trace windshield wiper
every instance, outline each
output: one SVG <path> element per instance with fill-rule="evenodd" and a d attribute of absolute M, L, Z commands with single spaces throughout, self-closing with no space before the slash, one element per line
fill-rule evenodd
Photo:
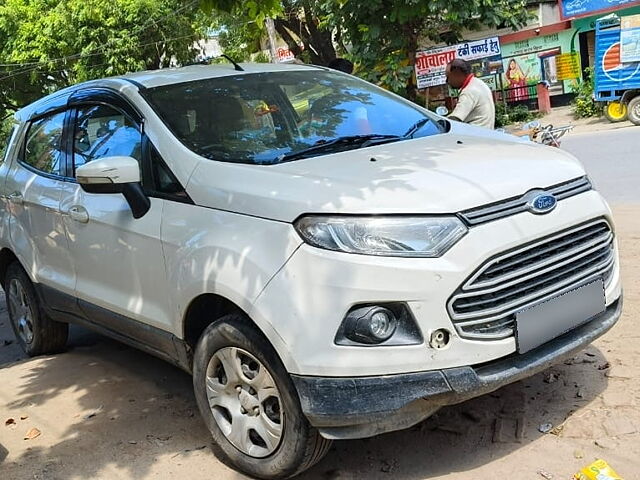
<path fill-rule="evenodd" d="M 360 148 L 403 139 L 404 137 L 395 135 L 379 134 L 367 134 L 363 135 L 357 135 L 343 136 L 320 143 L 307 148 L 279 156 L 275 160 L 278 162 L 284 162 L 297 159 L 304 158 L 317 152 L 328 151 L 328 152 L 345 147 L 352 147 Z"/>
<path fill-rule="evenodd" d="M 427 117 L 424 118 L 418 121 L 407 130 L 403 136 L 403 138 L 412 138 L 414 134 L 418 131 L 426 124 L 431 121 L 431 119 Z"/>

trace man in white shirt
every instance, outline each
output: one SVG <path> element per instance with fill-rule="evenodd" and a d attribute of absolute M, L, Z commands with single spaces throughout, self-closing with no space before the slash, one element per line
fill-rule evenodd
<path fill-rule="evenodd" d="M 449 118 L 467 123 L 484 127 L 494 129 L 495 119 L 495 107 L 491 90 L 483 81 L 475 77 L 471 70 L 469 63 L 462 59 L 456 58 L 447 65 L 446 70 L 447 82 L 453 89 L 460 89 L 460 93 L 457 104 L 453 112 L 449 116 Z"/>

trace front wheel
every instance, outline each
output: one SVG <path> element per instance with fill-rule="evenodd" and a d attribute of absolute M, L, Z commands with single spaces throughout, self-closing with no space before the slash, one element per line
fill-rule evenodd
<path fill-rule="evenodd" d="M 615 123 L 625 121 L 627 118 L 627 105 L 618 101 L 612 101 L 607 104 L 604 109 L 604 113 L 606 118 L 611 122 Z"/>
<path fill-rule="evenodd" d="M 199 409 L 214 439 L 214 451 L 222 461 L 251 476 L 266 479 L 289 478 L 309 468 L 320 460 L 328 451 L 332 441 L 323 438 L 308 422 L 302 412 L 297 394 L 289 376 L 274 350 L 268 342 L 245 317 L 232 313 L 210 325 L 201 336 L 194 355 L 193 376 L 195 394 Z"/>
<path fill-rule="evenodd" d="M 640 95 L 635 97 L 629 102 L 627 107 L 628 111 L 628 117 L 631 122 L 636 125 L 640 127 Z"/>

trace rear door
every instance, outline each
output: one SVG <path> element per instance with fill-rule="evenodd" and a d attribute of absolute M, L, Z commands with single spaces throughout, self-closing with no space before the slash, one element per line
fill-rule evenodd
<path fill-rule="evenodd" d="M 63 218 L 60 208 L 61 193 L 65 183 L 66 160 L 65 145 L 66 139 L 65 122 L 69 113 L 63 109 L 34 118 L 30 121 L 22 138 L 17 158 L 11 165 L 5 184 L 6 205 L 10 213 L 10 237 L 13 250 L 38 287 L 45 293 L 45 298 L 50 307 L 61 310 L 74 309 L 68 303 L 75 290 L 75 275 L 66 237 Z"/>

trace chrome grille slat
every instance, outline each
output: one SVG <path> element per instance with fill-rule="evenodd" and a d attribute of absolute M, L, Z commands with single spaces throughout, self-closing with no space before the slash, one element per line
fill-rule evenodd
<path fill-rule="evenodd" d="M 485 339 L 507 338 L 513 334 L 514 313 L 584 283 L 590 279 L 603 278 L 606 282 L 613 272 L 615 257 L 613 233 L 608 223 L 602 218 L 533 242 L 490 259 L 483 264 L 456 291 L 447 303 L 447 309 L 458 332 L 462 338 Z"/>
<path fill-rule="evenodd" d="M 456 327 L 465 327 L 479 325 L 485 323 L 494 322 L 500 319 L 511 316 L 516 312 L 521 310 L 525 307 L 519 305 L 507 310 L 491 316 L 484 317 L 480 319 L 455 321 Z M 568 286 L 583 284 L 600 277 L 604 277 L 606 282 L 606 280 L 612 272 L 614 263 L 612 258 L 605 270 L 603 274 L 599 271 L 590 275 L 577 276 L 566 282 Z M 558 292 L 553 291 L 533 300 L 535 302 L 541 302 L 547 299 L 558 295 Z"/>
<path fill-rule="evenodd" d="M 597 243 L 591 242 L 586 246 L 586 250 L 583 248 L 575 248 L 552 258 L 553 263 L 545 262 L 539 262 L 531 266 L 523 267 L 501 277 L 489 281 L 478 283 L 474 283 L 473 287 L 463 286 L 465 293 L 459 296 L 465 296 L 468 290 L 473 295 L 473 290 L 477 290 L 481 288 L 484 290 L 491 289 L 490 287 L 500 284 L 501 288 L 517 283 L 525 281 L 536 275 L 541 275 L 551 270 L 571 263 L 573 259 L 581 258 L 607 245 L 610 245 L 613 240 L 613 236 L 609 233 L 606 238 L 601 239 Z M 509 283 L 503 285 L 504 281 Z M 509 281 L 516 278 L 516 281 Z"/>
<path fill-rule="evenodd" d="M 478 280 L 482 281 L 481 276 L 493 276 L 495 272 L 503 267 L 509 267 L 516 263 L 524 263 L 537 256 L 541 256 L 553 250 L 566 248 L 568 244 L 576 244 L 581 245 L 585 238 L 596 238 L 604 233 L 606 236 L 610 235 L 610 231 L 606 229 L 602 229 L 603 225 L 594 225 L 594 227 L 582 232 L 571 232 L 567 237 L 559 236 L 550 238 L 543 248 L 537 249 L 533 252 L 527 248 L 514 252 L 504 259 L 499 259 L 491 265 L 481 270 L 480 275 L 476 275 L 473 279 L 474 282 Z"/>
<path fill-rule="evenodd" d="M 460 217 L 466 221 L 469 225 L 477 225 L 508 216 L 523 212 L 527 210 L 527 201 L 525 198 L 526 194 L 521 196 L 508 198 L 504 200 L 479 207 L 473 208 L 459 213 Z M 581 177 L 563 183 L 541 188 L 555 196 L 557 200 L 562 200 L 592 189 L 592 185 L 587 177 Z"/>
<path fill-rule="evenodd" d="M 464 337 L 469 339 L 492 340 L 507 338 L 513 335 L 513 325 L 515 313 L 523 308 L 519 307 L 508 313 L 497 316 L 487 318 L 480 322 L 468 322 L 470 325 L 455 324 L 458 331 L 464 332 Z M 613 270 L 614 263 L 612 262 L 610 266 L 603 275 L 599 274 L 593 275 L 580 280 L 578 283 L 571 286 L 564 290 L 571 290 L 571 288 L 584 284 L 596 279 L 604 276 L 605 280 L 610 277 Z M 483 330 L 484 325 L 493 324 L 498 324 L 499 329 L 501 325 L 503 330 L 498 330 L 497 333 L 493 333 L 487 334 L 478 332 Z M 558 295 L 558 292 L 552 292 L 552 293 L 540 298 L 535 302 L 543 302 Z"/>
<path fill-rule="evenodd" d="M 484 301 L 470 302 L 463 306 L 458 306 L 454 305 L 454 308 L 462 308 L 479 307 L 488 303 L 497 303 L 500 299 L 508 298 L 554 280 L 563 276 L 563 273 L 558 272 L 550 277 L 546 277 L 530 284 L 519 288 L 506 294 L 501 295 L 494 299 Z M 568 277 L 570 280 L 563 280 L 542 291 L 555 288 L 573 283 L 583 277 L 606 268 L 613 260 L 612 256 L 606 256 L 599 260 L 597 264 L 591 266 L 586 270 L 582 270 L 580 274 Z M 538 293 L 535 293 L 506 304 L 499 309 L 483 309 L 482 311 L 488 313 L 500 313 L 504 308 L 508 308 L 510 305 L 526 303 L 530 300 L 535 298 Z M 467 314 L 463 313 L 456 316 L 460 319 L 465 318 L 469 318 L 479 316 L 476 314 Z M 576 270 L 587 265 L 593 262 L 582 262 L 576 268 Z"/>

